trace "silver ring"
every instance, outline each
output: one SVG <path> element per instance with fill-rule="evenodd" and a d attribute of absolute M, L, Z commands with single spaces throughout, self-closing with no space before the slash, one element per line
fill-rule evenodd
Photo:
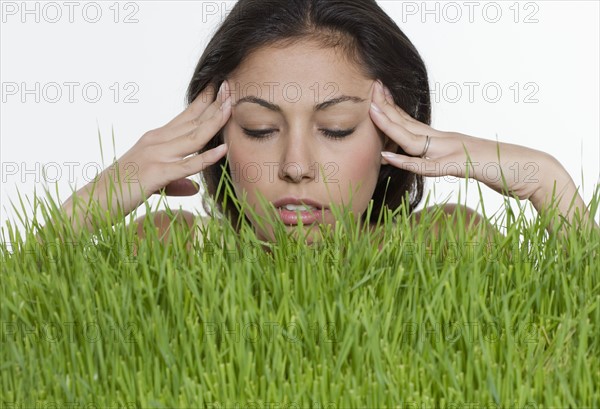
<path fill-rule="evenodd" d="M 430 145 L 430 143 L 431 139 L 429 135 L 426 135 L 426 143 L 424 149 L 422 153 L 419 157 L 422 158 L 424 158 Z"/>

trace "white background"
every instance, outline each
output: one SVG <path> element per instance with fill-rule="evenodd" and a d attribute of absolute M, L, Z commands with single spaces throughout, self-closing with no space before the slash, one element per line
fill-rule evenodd
<path fill-rule="evenodd" d="M 16 217 L 10 202 L 19 203 L 18 191 L 27 202 L 46 185 L 53 192 L 58 191 L 60 203 L 67 199 L 73 189 L 85 185 L 102 166 L 98 131 L 101 135 L 105 165 L 128 150 L 146 131 L 160 127 L 184 109 L 185 92 L 197 62 L 210 37 L 235 2 L 194 1 L 72 2 L 1 1 L 0 81 L 2 85 L 0 128 L 2 173 L 0 204 L 0 226 Z M 428 68 L 432 92 L 434 128 L 523 145 L 548 152 L 560 160 L 579 187 L 583 184 L 583 196 L 587 204 L 599 179 L 599 111 L 599 1 L 402 2 L 381 0 L 379 4 L 390 14 L 419 50 Z M 481 211 L 476 183 L 470 181 L 465 199 L 465 181 L 452 178 L 428 179 L 428 188 L 435 190 L 435 201 L 457 201 L 456 191 L 461 190 L 461 202 Z M 198 196 L 169 199 L 169 206 L 203 213 Z M 503 197 L 481 184 L 488 217 L 502 205 Z M 102 91 L 101 99 L 93 103 L 97 87 Z M 75 83 L 72 101 L 67 83 Z M 48 170 L 48 183 L 44 183 L 43 166 Z M 471 96 L 468 83 L 475 83 Z M 499 88 L 502 97 L 494 103 Z M 59 90 L 63 95 L 53 103 Z M 116 138 L 113 149 L 112 127 Z"/>

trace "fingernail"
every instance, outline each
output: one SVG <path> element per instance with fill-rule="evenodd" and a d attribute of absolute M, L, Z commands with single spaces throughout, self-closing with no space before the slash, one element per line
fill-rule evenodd
<path fill-rule="evenodd" d="M 221 84 L 219 89 L 218 92 L 217 96 L 222 100 L 223 100 L 222 96 L 225 86 L 225 82 L 221 82 L 223 83 Z"/>
<path fill-rule="evenodd" d="M 389 158 L 394 158 L 395 156 L 395 154 L 391 152 L 386 151 L 382 151 L 381 154 L 384 158 L 388 159 Z"/>
<path fill-rule="evenodd" d="M 382 113 L 382 111 L 373 101 L 371 104 L 371 108 L 375 111 L 379 113 Z"/>
<path fill-rule="evenodd" d="M 230 96 L 227 96 L 227 97 L 223 103 L 222 104 L 220 108 L 220 110 L 224 110 L 228 109 L 231 105 L 231 100 Z"/>

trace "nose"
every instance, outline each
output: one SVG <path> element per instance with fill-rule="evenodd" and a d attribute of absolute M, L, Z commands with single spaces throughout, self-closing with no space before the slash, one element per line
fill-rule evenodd
<path fill-rule="evenodd" d="M 279 178 L 291 183 L 299 183 L 303 181 L 310 181 L 314 180 L 315 176 L 313 161 L 313 155 L 311 147 L 310 132 L 290 132 L 283 140 L 283 146 L 279 168 Z"/>

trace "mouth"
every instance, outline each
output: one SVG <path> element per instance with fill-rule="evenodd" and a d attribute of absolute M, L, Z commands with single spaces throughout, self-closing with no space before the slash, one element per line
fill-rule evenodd
<path fill-rule="evenodd" d="M 281 219 L 286 225 L 297 225 L 301 221 L 303 225 L 323 222 L 325 215 L 329 212 L 328 208 L 317 202 L 310 199 L 306 199 L 284 198 L 273 203 L 278 212 Z"/>
<path fill-rule="evenodd" d="M 326 209 L 322 209 L 310 208 L 307 209 L 302 206 L 301 205 L 301 209 L 290 210 L 286 207 L 281 207 L 277 208 L 280 217 L 284 224 L 289 225 L 295 225 L 300 224 L 300 220 L 303 225 L 308 225 L 316 223 L 322 223 L 325 218 Z"/>
<path fill-rule="evenodd" d="M 321 208 L 308 205 L 303 205 L 285 204 L 287 205 L 277 207 L 278 210 L 286 210 L 291 211 L 310 212 L 319 211 L 323 209 Z"/>

